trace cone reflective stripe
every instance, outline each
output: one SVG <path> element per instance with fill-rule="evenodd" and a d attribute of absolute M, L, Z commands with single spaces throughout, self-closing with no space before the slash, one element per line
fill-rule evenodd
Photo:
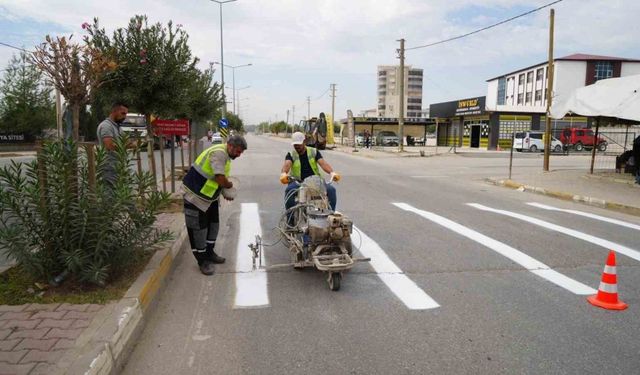
<path fill-rule="evenodd" d="M 624 310 L 629 306 L 618 299 L 616 266 L 615 263 L 615 252 L 610 251 L 603 273 L 601 281 L 597 295 L 588 297 L 587 300 L 592 304 L 599 307 L 612 310 Z"/>

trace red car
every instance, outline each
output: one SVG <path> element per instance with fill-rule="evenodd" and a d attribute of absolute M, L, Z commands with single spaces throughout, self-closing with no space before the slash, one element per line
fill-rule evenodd
<path fill-rule="evenodd" d="M 577 151 L 582 151 L 586 147 L 590 148 L 594 146 L 594 133 L 592 129 L 584 128 L 565 128 L 560 135 L 560 140 L 564 145 L 571 146 Z M 607 143 L 605 139 L 599 136 L 597 137 L 597 149 L 600 151 L 605 151 L 607 147 Z"/>

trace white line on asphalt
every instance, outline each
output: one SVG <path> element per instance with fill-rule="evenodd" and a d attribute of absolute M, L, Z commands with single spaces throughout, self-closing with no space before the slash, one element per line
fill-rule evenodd
<path fill-rule="evenodd" d="M 587 295 L 596 294 L 596 290 L 588 286 L 566 276 L 552 269 L 543 263 L 512 247 L 453 221 L 428 211 L 421 210 L 405 203 L 392 203 L 396 206 L 402 209 L 416 214 L 444 227 L 485 246 L 504 256 L 533 273 L 575 294 L 582 295 Z"/>
<path fill-rule="evenodd" d="M 447 178 L 451 176 L 443 175 L 416 175 L 414 176 L 409 176 L 412 178 Z"/>
<path fill-rule="evenodd" d="M 354 227 L 361 234 L 362 242 L 359 251 L 365 257 L 371 258 L 370 264 L 376 272 L 378 276 L 387 286 L 409 309 L 416 310 L 432 309 L 441 306 L 410 279 L 403 272 L 387 255 L 381 247 L 361 230 Z"/>
<path fill-rule="evenodd" d="M 640 252 L 617 243 L 568 228 L 524 215 L 504 210 L 495 209 L 475 203 L 468 203 L 469 206 L 482 210 L 496 213 L 515 218 L 555 231 L 592 243 L 604 247 L 609 250 L 613 250 L 636 260 L 640 261 Z"/>
<path fill-rule="evenodd" d="M 253 270 L 251 255 L 248 245 L 255 242 L 255 235 L 262 235 L 258 208 L 258 204 L 254 203 L 243 203 L 241 206 L 239 238 L 238 237 L 236 268 L 236 283 L 235 308 L 257 308 L 269 306 L 269 301 L 267 283 L 267 274 L 263 269 Z M 262 264 L 266 264 L 264 258 L 264 253 L 262 256 Z"/>
<path fill-rule="evenodd" d="M 563 209 L 547 205 L 542 204 L 535 202 L 528 202 L 527 204 L 535 207 L 547 210 L 569 213 L 597 220 L 614 224 L 637 230 L 640 230 L 640 225 L 638 225 L 619 220 L 606 217 L 581 211 L 568 209 Z"/>

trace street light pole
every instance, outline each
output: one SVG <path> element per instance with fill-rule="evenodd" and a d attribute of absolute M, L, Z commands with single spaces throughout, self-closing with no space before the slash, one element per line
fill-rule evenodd
<path fill-rule="evenodd" d="M 231 65 L 226 65 L 221 62 L 213 62 L 213 64 L 217 64 L 223 66 L 222 70 L 224 67 L 231 68 L 232 70 L 232 86 L 233 94 L 232 92 L 233 100 L 233 113 L 236 113 L 236 100 L 235 79 L 235 70 L 236 68 L 252 66 L 253 65 L 252 63 L 240 65 L 233 66 Z M 223 90 L 223 94 L 224 96 L 224 92 Z M 223 88 L 224 90 L 224 85 Z"/>
<path fill-rule="evenodd" d="M 219 4 L 220 24 L 220 45 L 221 67 L 221 77 L 222 95 L 224 102 L 222 109 L 222 117 L 225 118 L 226 116 L 226 99 L 224 89 L 224 64 L 223 41 L 223 26 L 222 19 L 223 19 L 222 15 L 223 11 L 222 6 L 223 4 L 233 2 L 238 0 L 210 0 Z"/>

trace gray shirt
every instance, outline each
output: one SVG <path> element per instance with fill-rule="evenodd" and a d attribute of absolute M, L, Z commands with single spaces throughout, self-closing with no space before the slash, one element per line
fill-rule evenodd
<path fill-rule="evenodd" d="M 209 158 L 209 162 L 216 174 L 216 175 L 220 174 L 224 175 L 224 173 L 226 162 L 231 159 L 226 151 L 221 150 L 211 153 Z M 200 211 L 206 212 L 212 203 L 212 202 L 192 193 L 186 189 L 183 189 L 184 195 L 184 199 L 190 203 L 196 206 Z M 222 188 L 220 187 L 216 192 L 213 199 L 215 201 L 218 199 Z"/>
<path fill-rule="evenodd" d="M 97 129 L 97 135 L 98 141 L 100 146 L 104 146 L 103 142 L 103 138 L 110 137 L 115 139 L 120 136 L 120 129 L 119 125 L 109 118 L 107 118 L 100 123 Z"/>
<path fill-rule="evenodd" d="M 109 118 L 107 118 L 100 123 L 97 129 L 97 135 L 98 141 L 100 146 L 104 146 L 103 138 L 110 137 L 116 140 L 120 135 L 120 129 L 119 125 Z M 105 177 L 109 182 L 113 183 L 116 177 L 115 168 L 117 161 L 117 157 L 113 151 L 108 151 L 107 156 L 107 164 L 105 169 L 103 172 Z"/>

